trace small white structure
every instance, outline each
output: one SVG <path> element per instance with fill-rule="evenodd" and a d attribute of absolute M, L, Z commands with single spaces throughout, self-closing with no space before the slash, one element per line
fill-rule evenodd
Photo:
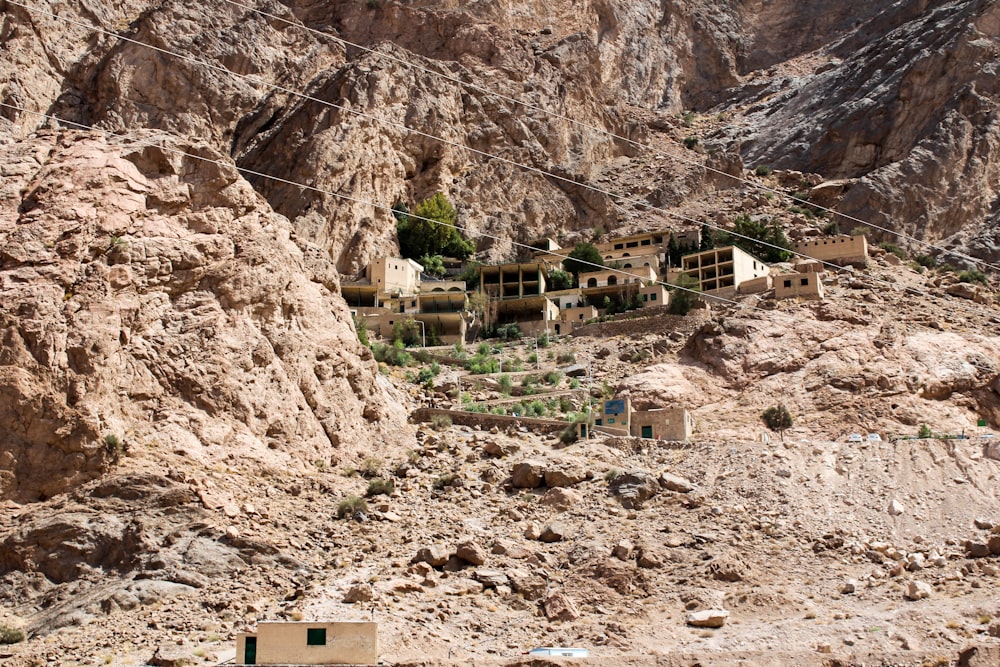
<path fill-rule="evenodd" d="M 847 442 L 856 443 L 860 443 L 864 441 L 863 435 L 856 433 L 852 433 L 847 438 Z"/>
<path fill-rule="evenodd" d="M 882 439 L 879 433 L 869 433 L 867 436 L 867 442 L 882 442 Z"/>
<path fill-rule="evenodd" d="M 589 653 L 588 649 L 582 648 L 558 647 L 538 647 L 528 652 L 528 655 L 539 656 L 564 657 L 577 658 L 584 658 L 589 657 Z"/>

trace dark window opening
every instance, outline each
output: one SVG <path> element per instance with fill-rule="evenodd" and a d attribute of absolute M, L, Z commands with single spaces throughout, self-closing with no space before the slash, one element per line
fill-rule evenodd
<path fill-rule="evenodd" d="M 803 286 L 808 286 L 809 282 L 808 278 L 802 278 L 800 283 L 802 287 Z"/>
<path fill-rule="evenodd" d="M 307 646 L 326 646 L 326 628 L 307 628 Z"/>
<path fill-rule="evenodd" d="M 789 280 L 785 280 L 784 279 L 783 284 L 785 288 L 789 288 L 792 286 L 791 283 L 793 281 Z"/>

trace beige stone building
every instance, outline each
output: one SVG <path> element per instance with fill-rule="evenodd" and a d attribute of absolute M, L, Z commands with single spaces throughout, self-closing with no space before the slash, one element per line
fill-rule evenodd
<path fill-rule="evenodd" d="M 687 255 L 682 258 L 681 272 L 698 281 L 699 288 L 703 292 L 719 296 L 734 296 L 743 282 L 769 275 L 769 267 L 761 260 L 734 246 L 725 246 Z"/>
<path fill-rule="evenodd" d="M 869 256 L 867 238 L 863 235 L 852 236 L 844 235 L 830 237 L 821 237 L 794 244 L 794 251 L 809 258 L 840 265 L 849 264 L 861 267 L 866 266 Z"/>
<path fill-rule="evenodd" d="M 649 266 L 642 266 L 618 269 L 609 268 L 591 272 L 580 273 L 578 279 L 579 287 L 583 290 L 598 288 L 612 287 L 634 284 L 643 285 L 647 282 L 656 280 L 657 276 L 655 269 Z"/>
<path fill-rule="evenodd" d="M 415 296 L 420 289 L 423 267 L 413 260 L 389 257 L 383 257 L 372 261 L 366 268 L 364 278 L 356 281 L 341 281 L 341 295 L 351 308 L 376 308 L 386 306 L 396 310 L 400 303 L 388 303 L 393 300 L 399 300 L 406 308 L 406 300 L 412 301 L 410 309 L 416 310 Z"/>
<path fill-rule="evenodd" d="M 235 664 L 240 665 L 377 665 L 378 659 L 377 623 L 369 622 L 261 622 L 254 633 L 237 634 Z"/>
<path fill-rule="evenodd" d="M 783 274 L 773 277 L 775 293 L 775 298 L 780 299 L 794 298 L 815 299 L 822 299 L 824 295 L 821 277 L 821 273 L 812 272 Z"/>
<path fill-rule="evenodd" d="M 684 442 L 690 439 L 694 427 L 693 420 L 686 409 L 678 407 L 666 408 L 654 408 L 646 410 L 634 410 L 629 398 L 605 400 L 601 413 L 594 421 L 594 432 L 612 435 L 628 435 L 641 438 Z"/>

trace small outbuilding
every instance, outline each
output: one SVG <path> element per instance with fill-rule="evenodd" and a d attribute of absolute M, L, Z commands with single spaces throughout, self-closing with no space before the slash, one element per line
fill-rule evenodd
<path fill-rule="evenodd" d="M 377 624 L 372 622 L 263 622 L 258 624 L 256 632 L 237 634 L 235 665 L 377 665 L 378 659 Z"/>

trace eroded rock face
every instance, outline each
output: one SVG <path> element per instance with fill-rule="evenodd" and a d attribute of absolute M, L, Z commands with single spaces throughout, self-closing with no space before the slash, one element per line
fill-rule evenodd
<path fill-rule="evenodd" d="M 848 37 L 827 47 L 828 61 L 814 73 L 774 83 L 768 91 L 778 95 L 760 106 L 751 141 L 744 144 L 747 163 L 765 163 L 853 179 L 836 205 L 837 210 L 922 239 L 936 241 L 994 262 L 1000 255 L 1000 241 L 996 229 L 996 202 L 1000 157 L 995 108 L 1000 95 L 997 54 L 1000 7 L 987 0 L 968 0 L 923 10 L 923 3 L 901 3 L 874 27 L 880 35 L 866 43 Z M 892 18 L 897 25 L 879 25 Z"/>
<path fill-rule="evenodd" d="M 193 152 L 215 161 L 223 158 L 203 145 L 167 141 L 168 148 L 150 147 L 136 141 L 68 131 L 48 133 L 0 148 L 0 164 L 8 175 L 0 202 L 0 333 L 5 340 L 0 365 L 0 433 L 0 496 L 26 501 L 51 496 L 99 474 L 117 455 L 103 441 L 114 434 L 133 454 L 160 443 L 207 462 L 233 454 L 296 466 L 295 461 L 350 453 L 368 445 L 373 435 L 402 420 L 401 408 L 388 402 L 369 353 L 358 344 L 345 304 L 334 294 L 336 275 L 307 244 L 305 253 L 291 241 L 288 222 L 273 213 L 233 168 L 178 155 L 174 150 Z"/>

